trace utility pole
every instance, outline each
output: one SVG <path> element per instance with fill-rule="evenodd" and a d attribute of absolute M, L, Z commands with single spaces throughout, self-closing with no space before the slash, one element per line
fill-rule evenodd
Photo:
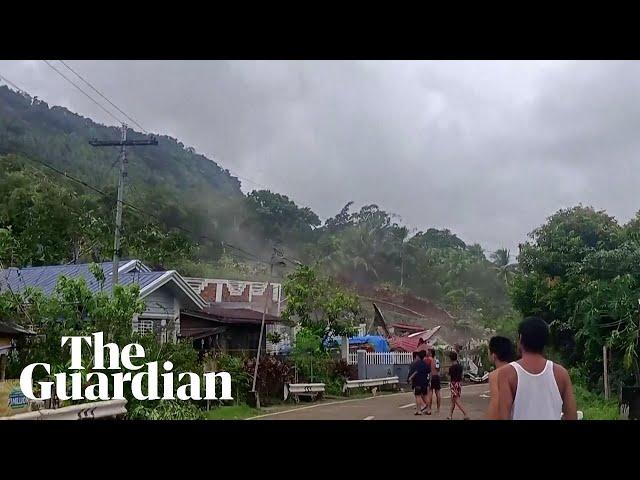
<path fill-rule="evenodd" d="M 403 288 L 404 270 L 404 243 L 402 240 L 401 247 L 401 270 L 400 275 L 401 273 L 400 284 L 400 288 Z"/>
<path fill-rule="evenodd" d="M 158 145 L 157 140 L 153 137 L 147 140 L 127 140 L 127 125 L 123 123 L 121 129 L 121 141 L 95 140 L 88 141 L 92 146 L 96 147 L 121 146 L 120 161 L 120 173 L 118 179 L 118 184 L 116 213 L 114 243 L 113 263 L 112 270 L 112 291 L 114 291 L 119 279 L 118 271 L 120 258 L 120 253 L 122 218 L 124 186 L 127 175 L 127 169 L 126 146 L 139 146 Z"/>
<path fill-rule="evenodd" d="M 610 394 L 609 390 L 608 367 L 608 352 L 607 347 L 605 344 L 603 347 L 603 360 L 604 370 L 603 374 L 604 390 L 605 399 L 608 400 Z"/>
<path fill-rule="evenodd" d="M 263 340 L 263 334 L 265 327 L 265 320 L 269 302 L 269 298 L 267 295 L 269 287 L 271 283 L 275 261 L 276 256 L 281 256 L 283 255 L 275 248 L 270 260 L 270 268 L 269 279 L 265 291 L 265 303 L 263 311 L 259 339 L 258 350 L 256 356 L 256 362 L 254 370 L 253 383 L 251 391 L 254 393 L 256 401 L 256 408 L 260 409 L 260 402 L 259 393 L 256 389 L 257 378 L 260 356 Z M 279 261 L 277 265 L 286 265 L 283 261 Z"/>

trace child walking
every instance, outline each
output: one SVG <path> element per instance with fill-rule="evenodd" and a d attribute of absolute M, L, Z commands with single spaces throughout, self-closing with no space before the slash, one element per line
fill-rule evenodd
<path fill-rule="evenodd" d="M 451 400 L 450 415 L 446 418 L 451 421 L 456 405 L 462 413 L 465 420 L 468 420 L 469 418 L 461 402 L 461 388 L 463 373 L 462 367 L 457 360 L 457 352 L 450 352 L 449 357 L 452 362 L 452 364 L 449 369 Z"/>

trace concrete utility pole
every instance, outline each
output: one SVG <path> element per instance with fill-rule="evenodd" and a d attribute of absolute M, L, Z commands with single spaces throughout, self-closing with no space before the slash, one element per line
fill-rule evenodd
<path fill-rule="evenodd" d="M 125 180 L 127 176 L 127 169 L 126 146 L 139 146 L 158 145 L 157 140 L 153 137 L 147 140 L 127 140 L 127 125 L 123 123 L 121 130 L 122 133 L 120 141 L 91 140 L 89 143 L 94 147 L 121 146 L 120 163 L 120 172 L 118 180 L 118 186 L 116 212 L 113 259 L 112 274 L 112 291 L 114 291 L 119 279 L 118 271 L 120 258 L 120 254 L 122 218 L 124 188 Z"/>
<path fill-rule="evenodd" d="M 270 260 L 270 268 L 269 279 L 265 291 L 265 303 L 263 311 L 259 339 L 258 350 L 256 356 L 256 362 L 254 370 L 253 383 L 251 391 L 254 393 L 256 401 L 256 408 L 260 409 L 260 402 L 259 393 L 256 389 L 258 370 L 261 350 L 263 341 L 263 337 L 265 326 L 265 320 L 269 302 L 269 298 L 267 295 L 269 287 L 271 284 L 273 273 L 273 267 L 275 263 L 276 256 L 282 256 L 282 254 L 275 248 Z M 282 261 L 278 261 L 277 265 L 287 265 Z"/>
<path fill-rule="evenodd" d="M 604 370 L 603 374 L 604 390 L 604 395 L 606 400 L 608 400 L 610 395 L 609 389 L 608 368 L 608 350 L 606 344 L 603 347 L 603 366 Z"/>

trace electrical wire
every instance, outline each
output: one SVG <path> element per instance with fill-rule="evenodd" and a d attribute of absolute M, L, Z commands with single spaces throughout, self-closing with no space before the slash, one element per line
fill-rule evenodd
<path fill-rule="evenodd" d="M 120 108 L 116 105 L 108 98 L 96 88 L 88 81 L 62 60 L 58 61 L 74 74 L 94 91 L 110 104 L 112 106 L 147 134 L 149 134 L 149 132 Z"/>
<path fill-rule="evenodd" d="M 100 108 L 113 118 L 120 124 L 126 123 L 116 116 L 108 110 L 91 96 L 87 93 L 75 83 L 66 76 L 54 66 L 46 60 L 42 60 L 46 64 L 63 78 L 77 89 L 82 93 Z"/>

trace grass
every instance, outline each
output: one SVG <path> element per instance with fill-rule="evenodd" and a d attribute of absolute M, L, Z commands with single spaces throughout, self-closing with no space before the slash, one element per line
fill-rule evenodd
<path fill-rule="evenodd" d="M 206 418 L 209 420 L 240 420 L 264 413 L 260 409 L 253 408 L 245 404 L 239 404 L 237 405 L 224 406 L 213 408 L 206 413 Z"/>
<path fill-rule="evenodd" d="M 574 385 L 574 388 L 578 410 L 582 410 L 584 415 L 584 420 L 615 420 L 619 419 L 618 405 L 616 400 L 611 400 L 607 401 L 600 395 L 589 391 L 581 385 Z"/>

